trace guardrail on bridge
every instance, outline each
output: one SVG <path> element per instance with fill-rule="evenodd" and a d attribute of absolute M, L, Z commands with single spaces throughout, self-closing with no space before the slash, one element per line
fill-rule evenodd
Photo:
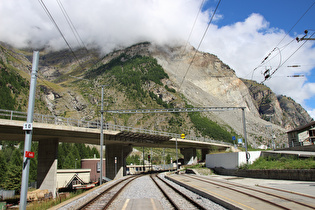
<path fill-rule="evenodd" d="M 33 122 L 61 125 L 79 127 L 95 129 L 100 129 L 100 122 L 96 121 L 91 121 L 81 120 L 56 116 L 46 115 L 34 113 L 33 118 Z M 157 131 L 140 128 L 136 128 L 132 127 L 117 125 L 108 123 L 104 123 L 103 129 L 107 130 L 120 131 L 124 131 L 154 135 L 158 135 L 181 139 L 181 134 L 170 133 L 161 131 Z M 22 121 L 26 121 L 27 117 L 27 113 L 18 111 L 6 110 L 0 109 L 0 118 L 5 119 Z M 186 135 L 186 139 L 197 141 L 216 143 L 231 145 L 233 145 L 225 142 L 202 137 L 190 136 Z"/>

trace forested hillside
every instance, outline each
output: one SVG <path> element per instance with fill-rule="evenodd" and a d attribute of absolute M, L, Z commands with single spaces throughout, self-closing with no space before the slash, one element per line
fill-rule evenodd
<path fill-rule="evenodd" d="M 21 111 L 22 107 L 24 108 L 27 104 L 26 103 L 26 97 L 28 93 L 29 83 L 27 80 L 22 77 L 13 69 L 9 67 L 3 62 L 1 58 L 0 59 L 0 90 L 1 88 L 0 95 L 0 109 L 16 110 Z"/>

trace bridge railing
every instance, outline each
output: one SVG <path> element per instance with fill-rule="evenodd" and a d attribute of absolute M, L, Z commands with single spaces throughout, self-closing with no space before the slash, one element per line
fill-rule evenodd
<path fill-rule="evenodd" d="M 80 127 L 94 129 L 100 129 L 100 121 L 91 121 L 81 120 L 56 116 L 47 115 L 39 114 L 34 113 L 33 118 L 34 122 L 51 124 L 69 126 Z M 169 136 L 170 137 L 180 139 L 182 135 L 178 134 L 165 132 L 132 127 L 117 125 L 108 123 L 104 123 L 103 129 L 107 130 L 120 131 L 127 131 L 131 132 L 148 134 L 153 135 Z M 25 112 L 16 111 L 0 109 L 0 118 L 5 119 L 13 120 L 26 121 L 27 117 L 27 113 Z M 232 144 L 203 137 L 189 136 L 186 135 L 186 139 L 198 141 L 208 142 L 232 145 Z"/>

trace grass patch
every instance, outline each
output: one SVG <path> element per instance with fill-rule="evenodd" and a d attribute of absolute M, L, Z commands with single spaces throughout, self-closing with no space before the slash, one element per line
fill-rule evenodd
<path fill-rule="evenodd" d="M 315 169 L 315 160 L 314 156 L 313 158 L 300 159 L 296 157 L 282 157 L 278 156 L 276 157 L 261 157 L 256 160 L 253 164 L 240 166 L 240 169 Z"/>

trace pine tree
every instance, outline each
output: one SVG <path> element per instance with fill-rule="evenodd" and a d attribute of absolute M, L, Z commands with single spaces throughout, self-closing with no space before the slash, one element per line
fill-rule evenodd
<path fill-rule="evenodd" d="M 0 187 L 3 188 L 4 180 L 6 179 L 7 173 L 6 174 L 7 170 L 7 165 L 5 161 L 3 151 L 0 151 Z"/>
<path fill-rule="evenodd" d="M 11 160 L 9 163 L 8 169 L 7 171 L 6 178 L 4 181 L 4 188 L 8 190 L 15 190 L 17 194 L 19 194 L 21 185 L 22 169 L 22 156 L 20 151 L 16 149 L 13 152 Z"/>
<path fill-rule="evenodd" d="M 100 158 L 100 155 L 98 151 L 95 147 L 93 147 L 90 153 L 90 156 L 88 157 L 93 158 L 95 153 L 96 157 L 96 158 Z"/>
<path fill-rule="evenodd" d="M 35 153 L 35 157 L 32 159 L 29 160 L 31 161 L 30 164 L 29 181 L 30 182 L 35 182 L 37 179 L 37 173 L 38 157 L 38 143 L 36 142 L 32 142 L 31 151 Z"/>

